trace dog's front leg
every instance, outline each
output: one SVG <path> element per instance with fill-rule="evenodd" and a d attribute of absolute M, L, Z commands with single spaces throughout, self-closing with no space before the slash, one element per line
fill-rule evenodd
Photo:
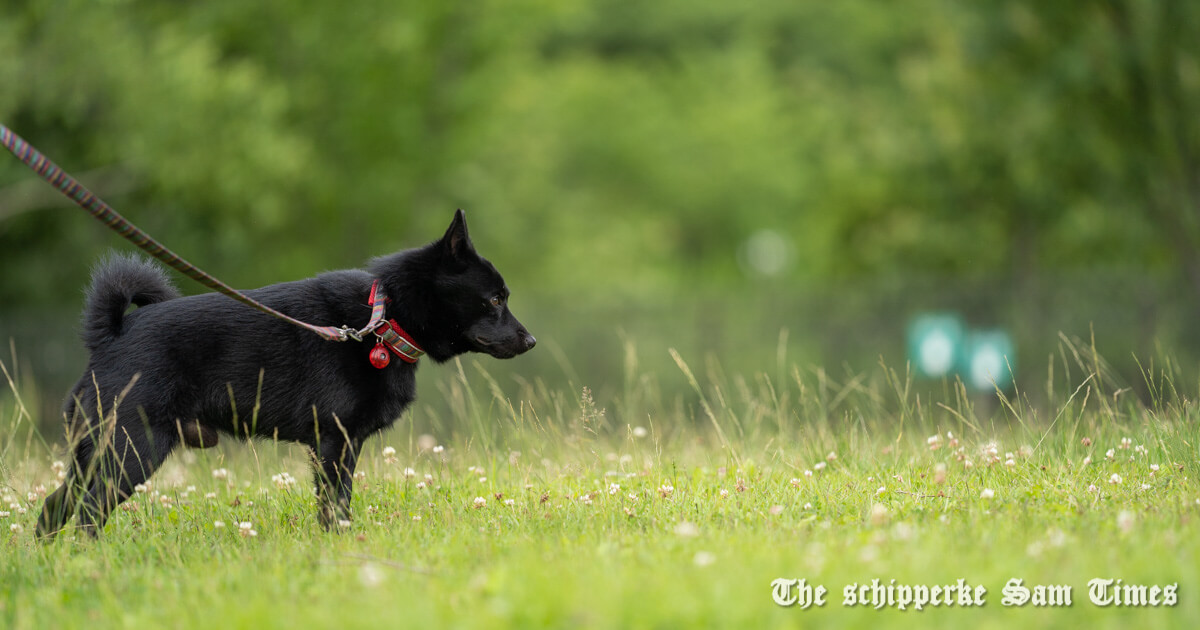
<path fill-rule="evenodd" d="M 352 495 L 353 476 L 362 444 L 356 440 L 349 440 L 340 435 L 332 439 L 323 437 L 322 441 L 314 451 L 316 458 L 314 465 L 314 475 L 318 505 L 318 514 L 321 525 L 327 530 L 343 529 L 349 526 L 351 515 L 350 507 Z"/>

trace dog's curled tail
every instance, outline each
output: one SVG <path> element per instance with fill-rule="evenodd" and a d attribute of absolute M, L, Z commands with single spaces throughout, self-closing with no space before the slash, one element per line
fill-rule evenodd
<path fill-rule="evenodd" d="M 112 254 L 101 261 L 93 270 L 91 283 L 87 291 L 83 315 L 82 340 L 89 351 L 93 351 L 106 342 L 120 335 L 125 314 L 130 305 L 143 306 L 180 297 L 178 289 L 172 284 L 162 267 L 139 256 L 133 255 Z"/>

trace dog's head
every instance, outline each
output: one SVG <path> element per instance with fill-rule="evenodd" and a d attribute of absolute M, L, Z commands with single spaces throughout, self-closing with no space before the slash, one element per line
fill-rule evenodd
<path fill-rule="evenodd" d="M 395 296 L 395 308 L 404 314 L 401 321 L 434 361 L 444 361 L 463 352 L 482 352 L 498 358 L 510 358 L 526 352 L 536 344 L 536 340 L 511 312 L 508 305 L 510 292 L 502 276 L 490 262 L 478 254 L 470 239 L 464 213 L 459 209 L 442 238 L 422 248 L 381 259 L 371 269 L 385 281 L 389 296 Z"/>

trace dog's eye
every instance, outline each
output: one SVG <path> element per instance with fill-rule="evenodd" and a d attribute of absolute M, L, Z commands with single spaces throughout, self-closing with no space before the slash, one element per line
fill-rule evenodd
<path fill-rule="evenodd" d="M 495 295 L 490 300 L 491 305 L 496 306 L 494 307 L 499 307 L 503 306 L 504 302 L 504 298 L 500 295 Z"/>

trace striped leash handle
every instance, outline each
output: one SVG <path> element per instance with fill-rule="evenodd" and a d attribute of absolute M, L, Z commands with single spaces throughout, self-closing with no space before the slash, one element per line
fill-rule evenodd
<path fill-rule="evenodd" d="M 360 338 L 371 331 L 372 323 L 362 330 L 355 330 L 348 327 L 318 326 L 306 323 L 280 312 L 240 292 L 193 265 L 158 242 L 124 218 L 106 203 L 4 125 L 0 123 L 0 143 L 36 173 L 86 211 L 144 251 L 190 278 L 208 287 L 260 311 L 311 331 L 328 340 L 343 341 Z M 372 309 L 382 311 L 382 299 L 377 306 Z M 373 312 L 372 324 L 378 320 Z"/>

